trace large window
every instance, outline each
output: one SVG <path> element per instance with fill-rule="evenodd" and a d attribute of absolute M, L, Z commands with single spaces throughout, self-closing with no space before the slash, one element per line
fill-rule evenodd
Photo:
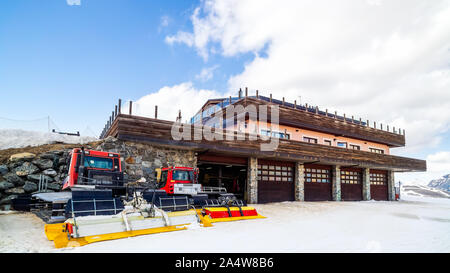
<path fill-rule="evenodd" d="M 369 151 L 375 153 L 384 154 L 384 150 L 380 149 L 373 148 L 369 148 Z"/>
<path fill-rule="evenodd" d="M 304 135 L 303 140 L 304 141 L 310 143 L 312 143 L 317 144 L 318 142 L 318 140 L 316 138 L 306 137 Z"/>
<path fill-rule="evenodd" d="M 263 130 L 261 130 L 261 135 L 275 137 L 277 138 L 290 139 L 290 135 L 288 133 L 284 133 L 275 131 Z"/>
<path fill-rule="evenodd" d="M 346 148 L 347 148 L 347 142 L 337 142 L 337 147 Z"/>
<path fill-rule="evenodd" d="M 360 150 L 360 146 L 359 145 L 355 145 L 351 144 L 349 145 L 350 149 L 356 150 Z"/>
<path fill-rule="evenodd" d="M 108 169 L 112 169 L 113 167 L 113 160 L 109 158 L 104 158 L 88 156 L 85 156 L 84 159 L 84 166 L 89 168 Z"/>

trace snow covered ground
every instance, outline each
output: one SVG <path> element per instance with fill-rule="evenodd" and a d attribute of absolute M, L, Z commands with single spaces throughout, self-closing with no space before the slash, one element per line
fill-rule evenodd
<path fill-rule="evenodd" d="M 84 136 L 80 137 L 74 136 L 63 135 L 55 133 L 50 133 L 34 131 L 30 131 L 11 129 L 0 129 L 0 150 L 4 149 L 15 148 L 22 148 L 28 146 L 37 146 L 45 144 L 49 144 L 59 142 L 71 144 L 82 144 L 98 140 L 94 137 Z"/>
<path fill-rule="evenodd" d="M 258 253 L 273 252 L 440 252 L 450 253 L 450 198 L 430 198 L 404 195 L 402 201 L 396 202 L 369 201 L 363 202 L 288 202 L 259 205 L 255 205 L 259 212 L 268 219 L 262 219 L 223 223 L 217 223 L 211 228 L 194 227 L 183 231 L 149 235 L 96 243 L 77 248 L 56 250 L 44 235 L 43 222 L 32 214 L 12 214 L 0 215 L 0 252 L 172 252 L 179 253 L 190 252 L 254 252 Z"/>

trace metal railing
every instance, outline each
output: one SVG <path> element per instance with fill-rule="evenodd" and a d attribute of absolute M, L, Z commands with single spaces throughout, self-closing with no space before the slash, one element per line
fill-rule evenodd
<path fill-rule="evenodd" d="M 94 213 L 94 217 L 95 215 L 96 217 L 98 212 L 114 212 L 114 215 L 117 214 L 120 209 L 117 208 L 116 200 L 114 197 L 113 199 L 99 200 L 95 199 L 85 200 L 79 200 L 75 201 L 71 200 L 71 206 L 72 210 L 71 212 L 73 217 L 77 216 L 74 214 L 89 213 Z M 94 209 L 90 210 L 74 210 L 74 203 L 93 203 Z M 97 205 L 101 202 L 110 202 L 114 204 L 114 208 L 112 209 L 97 209 Z"/>
<path fill-rule="evenodd" d="M 166 209 L 176 211 L 177 209 L 180 210 L 180 209 L 184 210 L 188 210 L 190 206 L 188 197 L 186 196 L 182 196 L 178 197 L 172 196 L 174 197 L 159 197 L 160 201 L 159 204 L 161 206 L 156 206 L 160 209 Z M 163 200 L 171 200 L 173 204 L 167 205 L 163 205 Z M 182 204 L 177 204 L 176 200 L 182 200 L 186 202 Z"/>

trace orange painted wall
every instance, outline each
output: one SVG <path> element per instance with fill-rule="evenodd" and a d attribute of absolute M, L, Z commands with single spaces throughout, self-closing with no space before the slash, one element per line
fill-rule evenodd
<path fill-rule="evenodd" d="M 369 148 L 373 148 L 380 149 L 384 150 L 384 154 L 390 154 L 389 147 L 386 145 L 372 142 L 344 137 L 335 136 L 331 134 L 323 133 L 310 130 L 302 129 L 281 125 L 279 125 L 277 131 L 282 132 L 286 131 L 290 136 L 290 140 L 303 141 L 303 137 L 309 137 L 318 139 L 318 144 L 325 145 L 324 140 L 332 140 L 332 146 L 337 146 L 337 142 L 347 142 L 348 148 L 350 148 L 350 144 L 358 145 L 362 151 L 369 151 Z M 237 125 L 233 126 L 227 129 L 233 128 L 242 132 L 246 131 L 247 132 L 254 126 L 255 122 L 250 120 L 249 121 L 247 130 L 242 122 Z M 269 124 L 265 122 L 256 121 L 257 127 L 257 133 L 259 133 L 263 130 L 271 130 Z M 255 133 L 254 131 L 249 133 Z"/>

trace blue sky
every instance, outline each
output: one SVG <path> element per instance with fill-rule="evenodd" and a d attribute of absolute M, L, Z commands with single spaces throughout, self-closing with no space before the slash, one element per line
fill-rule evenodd
<path fill-rule="evenodd" d="M 236 95 L 238 88 L 248 86 L 251 93 L 258 89 L 262 95 L 274 94 L 275 98 L 286 97 L 287 101 L 299 100 L 314 105 L 351 116 L 406 129 L 407 147 L 393 150 L 398 155 L 427 159 L 430 173 L 435 176 L 450 172 L 450 3 L 444 0 L 426 1 L 417 0 L 311 1 L 286 0 L 282 2 L 268 0 L 248 1 L 233 0 L 172 1 L 110 0 L 6 0 L 0 2 L 0 128 L 25 127 L 47 131 L 47 122 L 43 120 L 32 123 L 10 121 L 3 119 L 28 120 L 50 116 L 59 130 L 82 131 L 88 126 L 96 135 L 100 132 L 119 98 L 137 102 L 139 114 L 152 114 L 154 105 L 158 105 L 163 118 L 173 120 L 180 108 L 186 120 L 210 97 Z"/>
<path fill-rule="evenodd" d="M 171 46 L 165 43 L 165 36 L 179 29 L 190 28 L 190 16 L 198 1 L 140 1 L 118 0 L 114 1 L 98 0 L 93 1 L 83 0 L 80 5 L 68 5 L 65 0 L 38 1 L 34 0 L 19 0 L 0 2 L 0 90 L 3 102 L 0 108 L 0 117 L 22 120 L 50 116 L 61 130 L 83 130 L 87 125 L 97 133 L 102 127 L 118 98 L 135 100 L 164 86 L 169 86 L 182 82 L 191 81 L 199 88 L 225 90 L 228 74 L 240 71 L 246 56 L 231 58 L 214 57 L 207 62 L 213 65 L 220 62 L 220 66 L 215 71 L 217 80 L 205 82 L 195 77 L 202 69 L 205 62 L 192 49 L 182 46 Z"/>

